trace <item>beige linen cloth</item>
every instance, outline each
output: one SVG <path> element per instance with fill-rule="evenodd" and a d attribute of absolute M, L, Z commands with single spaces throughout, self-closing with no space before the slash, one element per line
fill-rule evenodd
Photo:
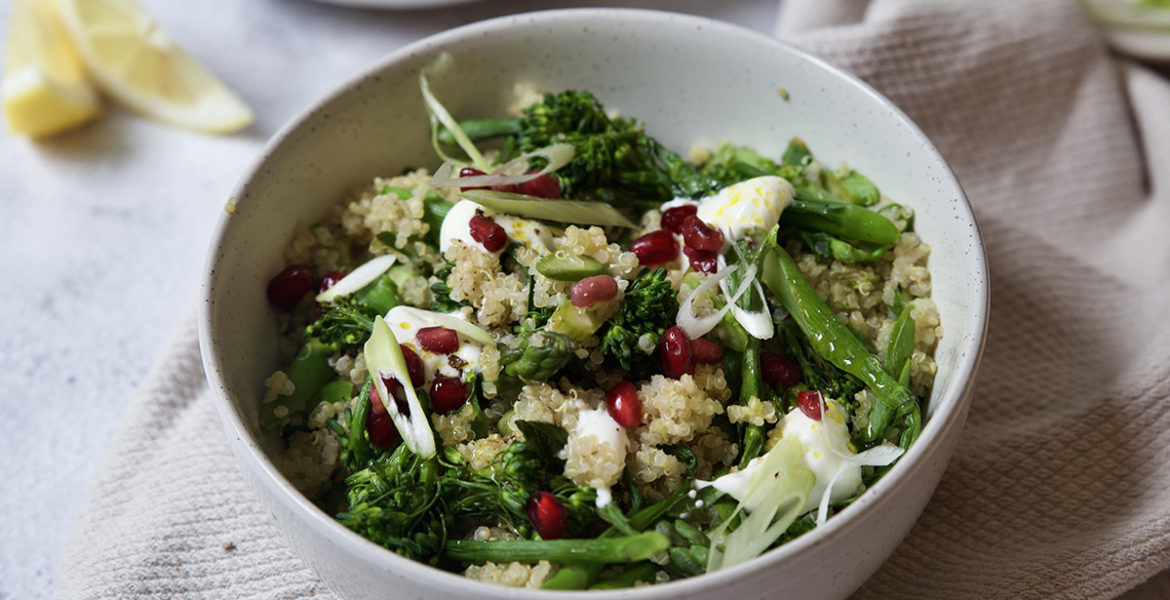
<path fill-rule="evenodd" d="M 993 296 L 989 337 L 966 429 L 950 467 L 917 525 L 886 564 L 855 595 L 860 599 L 1113 598 L 1170 567 L 1170 326 L 1165 314 L 1170 300 L 1170 83 L 1111 56 L 1074 1 L 949 2 L 788 0 L 783 6 L 780 36 L 853 72 L 887 95 L 924 129 L 953 167 L 970 197 L 984 235 L 991 265 Z M 287 547 L 228 449 L 203 379 L 193 322 L 186 321 L 134 399 L 64 552 L 61 589 L 67 598 L 335 598 Z M 1164 574 L 1130 593 L 1130 597 L 1170 598 Z"/>

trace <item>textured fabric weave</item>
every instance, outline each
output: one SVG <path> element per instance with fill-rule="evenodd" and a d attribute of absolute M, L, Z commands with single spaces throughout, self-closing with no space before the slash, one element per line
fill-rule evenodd
<path fill-rule="evenodd" d="M 1170 326 L 1164 316 L 1170 289 L 1170 85 L 1155 74 L 1113 59 L 1074 1 L 951 2 L 786 0 L 779 36 L 851 71 L 887 95 L 923 128 L 952 166 L 972 201 L 989 252 L 993 291 L 989 338 L 967 425 L 955 457 L 923 516 L 889 561 L 857 593 L 856 598 L 1113 598 L 1170 566 L 1170 363 Z M 227 447 L 203 379 L 192 318 L 187 320 L 134 399 L 64 552 L 61 589 L 65 598 L 335 598 L 283 542 Z M 1170 586 L 1162 575 L 1127 597 L 1162 598 Z"/>

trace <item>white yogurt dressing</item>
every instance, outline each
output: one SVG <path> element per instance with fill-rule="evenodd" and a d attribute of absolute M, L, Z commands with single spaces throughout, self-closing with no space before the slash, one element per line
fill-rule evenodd
<path fill-rule="evenodd" d="M 496 252 L 490 252 L 479 242 L 473 239 L 470 232 L 470 222 L 478 210 L 483 210 L 481 206 L 469 200 L 460 200 L 453 205 L 443 220 L 440 230 L 440 249 L 444 254 L 453 245 L 453 241 L 457 240 L 488 253 L 498 255 L 502 253 L 503 249 Z M 493 220 L 503 228 L 511 241 L 530 246 L 538 244 L 551 251 L 553 247 L 553 237 L 548 227 L 541 223 L 530 220 L 502 215 L 491 215 L 484 211 Z"/>
<path fill-rule="evenodd" d="M 601 443 L 615 449 L 616 454 L 623 457 L 627 454 L 629 444 L 626 431 L 609 414 L 604 405 L 596 409 L 583 409 L 579 411 L 573 435 L 575 437 L 594 436 Z M 612 494 L 610 486 L 595 487 L 597 493 L 596 506 L 601 509 L 612 501 Z"/>
<path fill-rule="evenodd" d="M 829 483 L 836 476 L 830 495 L 830 503 L 841 501 L 855 494 L 861 483 L 860 465 L 848 462 L 847 458 L 856 454 L 850 446 L 848 432 L 841 409 L 831 402 L 826 402 L 823 419 L 819 421 L 809 418 L 798 407 L 790 411 L 778 425 L 781 429 L 783 436 L 795 436 L 800 442 L 804 450 L 803 456 L 805 464 L 815 476 L 815 483 L 800 514 L 816 509 Z M 700 487 L 710 485 L 741 502 L 748 498 L 749 485 L 754 475 L 763 463 L 763 456 L 752 459 L 744 469 L 720 477 L 711 482 L 695 482 Z M 746 502 L 744 508 L 750 512 L 759 507 Z"/>
<path fill-rule="evenodd" d="M 700 201 L 697 216 L 707 224 L 724 232 L 729 242 L 744 238 L 748 232 L 757 229 L 769 230 L 777 224 L 783 210 L 791 205 L 795 192 L 789 181 L 777 176 L 761 176 L 733 184 Z"/>
<path fill-rule="evenodd" d="M 460 333 L 459 338 L 460 344 L 457 351 L 451 355 L 433 353 L 422 348 L 416 339 L 418 330 L 427 327 L 441 326 L 437 323 L 425 317 L 430 312 L 406 306 L 397 306 L 390 309 L 384 319 L 390 327 L 395 337 L 400 343 L 410 346 L 423 362 L 426 382 L 428 382 L 439 376 L 461 377 L 466 380 L 466 371 L 480 369 L 479 359 L 483 349 L 482 345 Z M 452 355 L 462 359 L 466 364 L 463 369 L 457 369 L 449 364 Z M 457 311 L 449 315 L 464 320 L 463 314 Z"/>

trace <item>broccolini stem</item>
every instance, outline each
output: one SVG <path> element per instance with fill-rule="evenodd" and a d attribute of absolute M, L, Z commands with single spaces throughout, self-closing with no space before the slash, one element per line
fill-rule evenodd
<path fill-rule="evenodd" d="M 447 556 L 452 559 L 466 562 L 481 563 L 486 561 L 535 563 L 544 560 L 561 563 L 620 563 L 644 560 L 670 546 L 669 540 L 659 532 L 652 531 L 630 536 L 588 539 L 530 540 L 449 540 L 444 547 Z"/>
<path fill-rule="evenodd" d="M 517 118 L 485 118 L 483 119 L 471 119 L 459 121 L 458 125 L 472 142 L 476 142 L 499 137 L 516 135 L 521 132 L 523 119 Z M 449 130 L 441 128 L 436 137 L 441 144 L 456 145 L 456 140 Z"/>
<path fill-rule="evenodd" d="M 763 400 L 761 391 L 763 387 L 761 367 L 761 345 L 760 340 L 750 337 L 744 352 L 742 362 L 742 374 L 740 398 L 740 404 L 746 405 L 753 396 Z M 751 460 L 759 456 L 764 444 L 764 437 L 763 428 L 749 423 L 745 427 L 743 438 L 742 450 L 738 467 L 743 470 Z"/>
<path fill-rule="evenodd" d="M 804 278 L 790 255 L 770 236 L 761 271 L 761 279 L 772 291 L 805 334 L 814 350 L 832 364 L 864 382 L 878 398 L 869 415 L 869 422 L 863 437 L 864 441 L 871 443 L 880 441 L 895 418 L 904 417 L 904 428 L 899 445 L 907 449 L 921 432 L 921 414 L 917 398 L 889 374 L 878 361 L 836 316 Z"/>

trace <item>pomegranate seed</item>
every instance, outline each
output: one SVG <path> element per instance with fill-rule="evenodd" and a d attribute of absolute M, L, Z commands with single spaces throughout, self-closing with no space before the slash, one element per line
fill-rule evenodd
<path fill-rule="evenodd" d="M 450 354 L 455 352 L 459 348 L 460 344 L 457 333 L 451 329 L 436 326 L 421 328 L 418 332 L 416 336 L 419 343 L 422 348 L 427 351 L 439 354 Z"/>
<path fill-rule="evenodd" d="M 723 346 L 713 341 L 702 338 L 697 338 L 691 341 L 692 351 L 695 363 L 700 364 L 717 364 L 722 362 L 724 351 Z"/>
<path fill-rule="evenodd" d="M 824 401 L 819 391 L 812 390 L 810 391 L 802 391 L 798 393 L 796 402 L 801 411 L 809 418 L 818 421 L 822 419 L 822 407 Z"/>
<path fill-rule="evenodd" d="M 764 352 L 761 356 L 761 371 L 764 382 L 771 387 L 779 383 L 788 388 L 796 385 L 800 382 L 802 375 L 800 367 L 790 359 L 771 352 Z"/>
<path fill-rule="evenodd" d="M 561 198 L 562 191 L 558 180 L 551 175 L 545 174 L 526 182 L 521 183 L 516 186 L 516 191 L 522 194 L 549 199 L 557 199 Z"/>
<path fill-rule="evenodd" d="M 382 412 L 371 411 L 367 417 L 366 424 L 366 429 L 370 442 L 377 447 L 381 449 L 388 449 L 394 447 L 398 442 L 400 438 L 399 434 L 390 416 L 383 407 Z M 376 405 L 381 406 L 380 402 Z"/>
<path fill-rule="evenodd" d="M 690 245 L 684 245 L 682 249 L 684 254 L 687 256 L 691 268 L 697 271 L 707 273 L 713 273 L 717 271 L 718 263 L 718 254 L 714 252 L 705 251 L 694 247 Z"/>
<path fill-rule="evenodd" d="M 661 220 L 661 228 L 676 234 L 682 234 L 682 224 L 688 217 L 696 215 L 699 206 L 692 204 L 685 204 L 670 208 L 663 212 Z"/>
<path fill-rule="evenodd" d="M 396 445 L 400 436 L 375 386 L 371 388 L 370 403 L 370 409 L 366 421 L 366 429 L 371 443 L 382 449 L 388 449 Z M 396 405 L 400 412 L 409 412 L 404 400 L 400 400 L 401 386 L 394 378 L 384 378 L 383 382 L 395 397 Z"/>
<path fill-rule="evenodd" d="M 423 385 L 425 377 L 425 372 L 423 363 L 417 354 L 411 347 L 404 344 L 399 344 L 412 385 L 415 389 Z"/>
<path fill-rule="evenodd" d="M 343 273 L 336 271 L 334 271 L 327 274 L 323 277 L 321 279 L 318 286 L 318 293 L 321 293 L 329 289 L 344 277 Z"/>
<path fill-rule="evenodd" d="M 493 220 L 477 212 L 470 220 L 469 224 L 470 234 L 473 240 L 482 244 L 484 248 L 490 252 L 497 252 L 503 249 L 509 240 L 505 229 Z"/>
<path fill-rule="evenodd" d="M 526 507 L 527 516 L 535 531 L 545 540 L 555 540 L 560 538 L 567 524 L 568 514 L 564 506 L 552 493 L 545 491 L 538 491 L 533 494 Z"/>
<path fill-rule="evenodd" d="M 404 390 L 401 384 L 396 378 L 390 377 L 382 377 L 383 384 L 394 398 L 396 408 L 400 414 L 410 415 L 410 408 L 406 398 Z M 371 413 L 381 411 L 385 413 L 386 409 L 376 386 L 371 387 Z"/>
<path fill-rule="evenodd" d="M 677 379 L 684 374 L 693 373 L 694 363 L 691 342 L 682 329 L 677 326 L 673 326 L 664 331 L 660 341 L 660 349 L 662 357 L 663 371 L 666 376 Z"/>
<path fill-rule="evenodd" d="M 642 422 L 642 407 L 638 395 L 637 387 L 629 381 L 621 381 L 608 390 L 606 398 L 608 414 L 620 425 L 625 428 L 637 427 Z"/>
<path fill-rule="evenodd" d="M 459 177 L 465 177 L 480 176 L 486 174 L 482 171 L 471 167 L 464 167 L 460 169 Z M 470 186 L 466 187 L 461 187 L 460 190 L 466 190 L 487 189 L 487 186 Z"/>
<path fill-rule="evenodd" d="M 612 300 L 618 294 L 618 287 L 616 281 L 610 275 L 597 275 L 579 280 L 571 286 L 571 301 L 574 306 L 581 308 L 586 308 L 598 303 Z"/>
<path fill-rule="evenodd" d="M 709 252 L 717 252 L 722 249 L 724 238 L 720 231 L 709 226 L 696 216 L 692 215 L 685 218 L 681 226 L 681 233 L 686 245 Z"/>
<path fill-rule="evenodd" d="M 292 310 L 305 294 L 309 293 L 316 286 L 316 281 L 310 270 L 305 265 L 295 264 L 287 267 L 268 282 L 266 292 L 269 303 L 282 310 Z"/>
<path fill-rule="evenodd" d="M 676 259 L 679 253 L 678 243 L 670 232 L 662 229 L 646 234 L 635 240 L 630 245 L 630 250 L 638 257 L 640 265 L 656 265 L 670 262 Z"/>
<path fill-rule="evenodd" d="M 468 397 L 467 387 L 460 377 L 440 376 L 431 381 L 429 397 L 432 410 L 438 413 L 448 413 L 461 407 L 466 401 Z"/>

